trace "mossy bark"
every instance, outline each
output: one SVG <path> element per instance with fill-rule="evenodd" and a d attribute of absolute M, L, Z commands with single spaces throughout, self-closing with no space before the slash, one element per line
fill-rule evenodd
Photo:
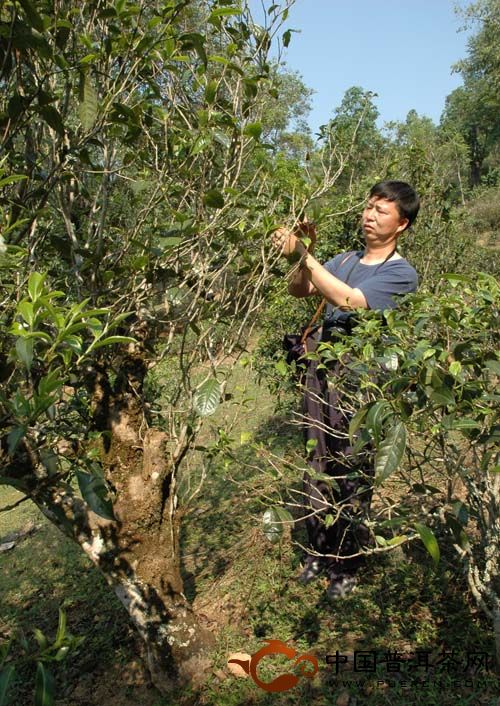
<path fill-rule="evenodd" d="M 94 418 L 98 429 L 103 432 L 102 459 L 106 478 L 114 494 L 113 509 L 115 520 L 106 519 L 96 514 L 73 491 L 70 485 L 50 486 L 33 498 L 48 517 L 73 537 L 103 574 L 126 609 L 144 642 L 153 684 L 165 693 L 180 683 L 201 682 L 209 665 L 207 654 L 214 638 L 199 622 L 184 594 L 180 569 L 179 526 L 174 477 L 166 452 L 167 434 L 161 430 L 148 427 L 145 417 L 142 390 L 146 367 L 140 356 L 129 355 L 123 363 L 113 387 L 104 372 L 94 372 L 92 378 Z"/>

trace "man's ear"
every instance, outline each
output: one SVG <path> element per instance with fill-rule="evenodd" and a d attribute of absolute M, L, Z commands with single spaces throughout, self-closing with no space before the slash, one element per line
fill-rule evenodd
<path fill-rule="evenodd" d="M 399 235 L 409 226 L 409 218 L 405 218 L 401 220 L 400 224 L 397 229 L 396 233 Z"/>

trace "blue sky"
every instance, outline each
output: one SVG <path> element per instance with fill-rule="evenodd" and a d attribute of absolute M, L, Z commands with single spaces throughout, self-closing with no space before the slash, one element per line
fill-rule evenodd
<path fill-rule="evenodd" d="M 451 73 L 451 65 L 467 54 L 467 32 L 457 32 L 462 24 L 461 18 L 454 13 L 455 0 L 296 0 L 286 24 L 286 28 L 301 29 L 300 34 L 293 33 L 290 45 L 285 55 L 287 65 L 301 74 L 307 86 L 315 90 L 309 122 L 313 131 L 328 120 L 349 86 L 358 85 L 379 95 L 374 99 L 380 114 L 379 125 L 391 120 L 403 120 L 412 108 L 438 122 L 448 94 L 462 83 L 459 75 Z M 261 4 L 261 0 L 251 0 L 251 6 L 257 9 Z M 271 0 L 264 0 L 268 7 Z"/>

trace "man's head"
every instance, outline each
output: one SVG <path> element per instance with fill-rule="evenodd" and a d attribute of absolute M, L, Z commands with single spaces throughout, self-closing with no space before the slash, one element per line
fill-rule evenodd
<path fill-rule="evenodd" d="M 408 222 L 404 229 L 408 228 L 416 219 L 420 206 L 420 201 L 419 197 L 413 188 L 405 182 L 399 181 L 383 181 L 376 184 L 371 188 L 370 195 L 370 199 L 385 199 L 390 202 L 394 203 L 402 219 L 407 219 Z"/>

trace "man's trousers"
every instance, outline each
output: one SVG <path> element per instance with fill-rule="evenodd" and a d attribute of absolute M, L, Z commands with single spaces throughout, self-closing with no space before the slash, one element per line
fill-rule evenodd
<path fill-rule="evenodd" d="M 348 435 L 349 420 L 352 416 L 353 403 L 345 393 L 341 395 L 339 381 L 343 378 L 342 386 L 348 385 L 353 392 L 356 384 L 346 382 L 350 373 L 346 367 L 337 362 L 328 367 L 318 369 L 319 361 L 310 360 L 303 378 L 304 390 L 302 416 L 305 443 L 315 440 L 316 444 L 313 449 L 311 443 L 306 447 L 311 449 L 307 460 L 311 471 L 304 473 L 303 488 L 307 530 L 311 549 L 320 554 L 330 554 L 341 558 L 324 558 L 322 562 L 331 578 L 354 573 L 363 560 L 359 553 L 370 544 L 370 534 L 363 521 L 368 515 L 372 493 L 373 467 L 369 460 L 369 453 L 353 455 Z"/>

